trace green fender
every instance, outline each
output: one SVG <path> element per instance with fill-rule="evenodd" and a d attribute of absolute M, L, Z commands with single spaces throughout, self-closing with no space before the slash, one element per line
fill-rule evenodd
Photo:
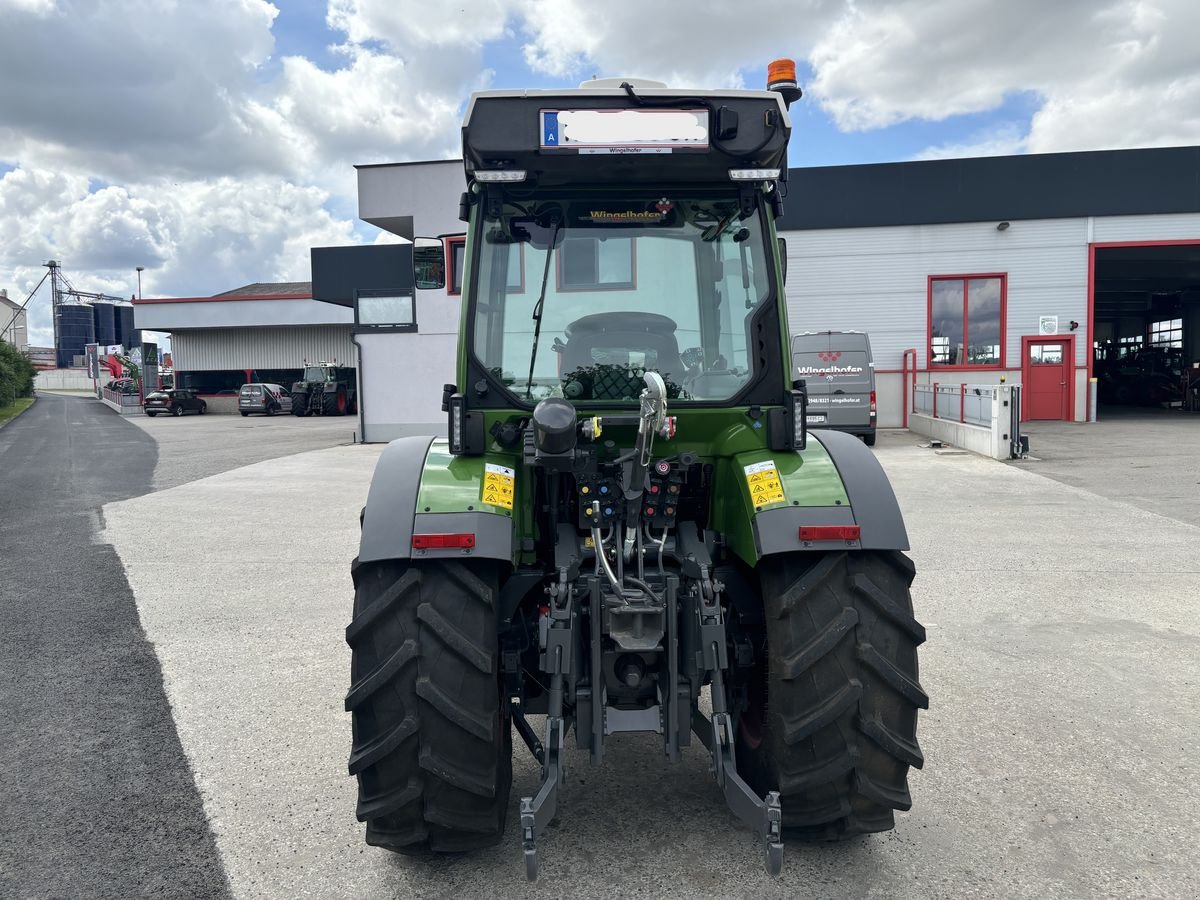
<path fill-rule="evenodd" d="M 887 477 L 871 450 L 855 437 L 837 432 L 810 432 L 806 449 L 796 452 L 761 450 L 740 453 L 716 462 L 712 526 L 723 534 L 730 550 L 752 567 L 764 556 L 785 552 L 842 549 L 908 549 L 908 541 L 899 507 Z M 859 526 L 859 539 L 801 541 L 799 528 L 806 526 Z"/>
<path fill-rule="evenodd" d="M 529 515 L 530 504 L 521 500 L 521 492 L 529 489 L 520 479 L 522 472 L 511 457 L 497 454 L 478 457 L 452 456 L 445 438 L 402 438 L 389 444 L 377 463 L 363 517 L 359 559 L 363 562 L 385 559 L 419 559 L 481 557 L 515 562 L 519 542 L 514 539 L 514 508 L 522 516 Z M 432 535 L 472 535 L 472 546 L 459 547 L 418 546 Z"/>

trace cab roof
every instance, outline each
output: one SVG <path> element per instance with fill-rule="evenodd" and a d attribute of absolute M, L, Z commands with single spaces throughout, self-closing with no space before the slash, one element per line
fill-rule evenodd
<path fill-rule="evenodd" d="M 570 184 L 625 185 L 730 183 L 729 169 L 783 169 L 791 126 L 783 96 L 773 91 L 723 91 L 701 92 L 644 86 L 631 89 L 602 87 L 575 89 L 500 91 L 479 92 L 471 96 L 463 127 L 463 156 L 468 181 L 477 181 L 477 171 L 513 170 L 526 172 L 523 187 L 554 187 Z M 706 146 L 633 147 L 626 145 L 580 149 L 564 146 L 547 147 L 548 114 L 576 111 L 687 111 L 700 113 L 707 126 Z"/>

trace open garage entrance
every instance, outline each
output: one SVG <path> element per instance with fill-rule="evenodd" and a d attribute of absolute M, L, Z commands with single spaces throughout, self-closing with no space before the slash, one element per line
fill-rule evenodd
<path fill-rule="evenodd" d="M 1167 410 L 1200 411 L 1200 262 L 1200 240 L 1175 242 L 1148 242 L 1091 245 L 1092 369 L 1096 382 L 1098 418 L 1117 415 L 1160 414 Z"/>

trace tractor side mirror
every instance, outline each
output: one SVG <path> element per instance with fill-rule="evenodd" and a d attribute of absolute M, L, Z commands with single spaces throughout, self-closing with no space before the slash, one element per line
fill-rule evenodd
<path fill-rule="evenodd" d="M 446 282 L 446 264 L 444 243 L 436 238 L 427 238 L 417 237 L 414 243 L 413 254 L 415 288 L 420 289 L 444 289 Z"/>
<path fill-rule="evenodd" d="M 785 238 L 781 237 L 777 237 L 777 243 L 781 269 L 784 283 L 786 286 L 788 261 L 787 252 L 787 243 Z"/>

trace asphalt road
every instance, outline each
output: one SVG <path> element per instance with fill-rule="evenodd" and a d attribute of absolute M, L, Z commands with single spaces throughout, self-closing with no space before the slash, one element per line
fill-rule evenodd
<path fill-rule="evenodd" d="M 45 395 L 27 412 L 0 432 L 0 747 L 0 897 L 220 897 L 228 894 L 228 886 L 189 766 L 178 737 L 164 690 L 159 662 L 145 636 L 122 564 L 111 546 L 98 540 L 103 504 L 148 493 L 158 455 L 154 440 L 94 400 Z"/>
<path fill-rule="evenodd" d="M 357 516 L 379 447 L 343 447 L 254 465 L 106 507 L 106 532 L 126 566 L 145 627 L 158 652 L 183 746 L 196 773 L 232 890 L 237 896 L 672 897 L 1200 897 L 1200 615 L 1196 606 L 1200 528 L 992 461 L 919 450 L 916 437 L 884 435 L 877 449 L 905 510 L 918 571 L 913 600 L 930 636 L 921 651 L 922 680 L 933 704 L 919 726 L 927 766 L 910 778 L 915 806 L 890 833 L 832 846 L 789 846 L 781 880 L 764 877 L 757 840 L 729 816 L 699 747 L 671 766 L 650 738 L 613 740 L 599 769 L 571 750 L 561 815 L 541 842 L 543 878 L 531 888 L 522 879 L 516 799 L 536 788 L 536 765 L 517 744 L 509 834 L 500 848 L 426 863 L 366 847 L 354 815 L 354 782 L 345 774 L 351 724 L 341 705 L 350 664 L 342 633 L 350 611 L 349 561 L 357 546 Z M 291 528 L 292 540 L 273 557 L 229 536 L 270 534 Z M 190 523 L 189 546 L 152 550 L 153 537 L 183 520 Z M 170 576 L 187 559 L 191 578 Z"/>

